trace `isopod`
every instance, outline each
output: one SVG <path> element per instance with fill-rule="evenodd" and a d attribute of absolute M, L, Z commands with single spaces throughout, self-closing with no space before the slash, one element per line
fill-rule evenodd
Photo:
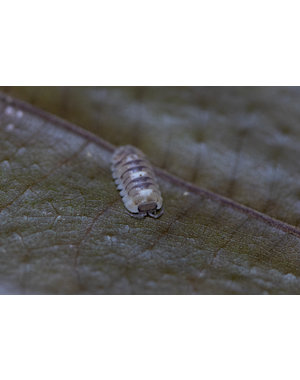
<path fill-rule="evenodd" d="M 143 218 L 147 215 L 154 218 L 159 218 L 164 212 L 162 205 L 163 202 L 161 194 L 154 172 L 150 163 L 142 152 L 138 149 L 127 144 L 116 149 L 112 157 L 112 174 L 123 201 L 124 205 L 129 212 L 131 216 L 138 218 Z"/>

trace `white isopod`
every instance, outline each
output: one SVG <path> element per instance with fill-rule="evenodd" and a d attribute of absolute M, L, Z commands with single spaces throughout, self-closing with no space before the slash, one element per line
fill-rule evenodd
<path fill-rule="evenodd" d="M 162 205 L 163 201 L 155 175 L 150 163 L 139 149 L 129 145 L 125 145 L 116 149 L 112 157 L 112 174 L 122 197 L 123 202 L 128 211 L 130 211 L 130 215 L 137 218 L 143 218 L 147 215 L 154 218 L 159 218 L 164 212 Z"/>

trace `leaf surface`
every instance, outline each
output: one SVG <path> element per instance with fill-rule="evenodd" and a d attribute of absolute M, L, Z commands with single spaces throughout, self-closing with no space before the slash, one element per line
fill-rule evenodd
<path fill-rule="evenodd" d="M 157 166 L 187 181 L 227 197 L 245 205 L 295 226 L 300 226 L 300 126 L 300 89 L 296 87 L 163 87 L 124 87 L 120 88 L 70 87 L 12 87 L 4 90 L 79 125 L 115 145 L 132 144 L 142 149 Z"/>
<path fill-rule="evenodd" d="M 145 294 L 300 293 L 299 264 L 300 232 L 297 228 L 248 208 L 231 200 L 201 189 L 157 168 L 158 177 L 164 198 L 165 214 L 159 219 L 136 220 L 127 215 L 110 173 L 110 158 L 113 147 L 95 136 L 71 124 L 16 100 L 0 96 L 0 154 L 1 176 L 0 207 L 0 293 L 85 294 Z"/>

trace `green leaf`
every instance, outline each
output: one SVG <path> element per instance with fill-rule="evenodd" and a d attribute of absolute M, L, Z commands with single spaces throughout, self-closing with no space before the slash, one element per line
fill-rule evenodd
<path fill-rule="evenodd" d="M 4 90 L 62 117 L 94 133 L 115 145 L 132 144 L 142 149 L 157 166 L 189 182 L 232 199 L 249 207 L 296 226 L 300 226 L 300 172 L 298 164 L 300 160 L 300 130 L 299 126 L 300 114 L 300 91 L 298 87 L 179 87 L 124 87 L 120 88 L 70 87 L 12 87 Z"/>
<path fill-rule="evenodd" d="M 1 176 L 0 207 L 0 293 L 122 294 L 259 293 L 300 293 L 299 266 L 300 231 L 295 227 L 246 207 L 232 200 L 202 189 L 157 168 L 158 177 L 164 199 L 165 213 L 159 220 L 149 219 L 137 220 L 127 215 L 110 173 L 110 158 L 113 147 L 101 139 L 86 131 L 31 106 L 5 96 L 0 96 L 0 154 Z M 145 150 L 153 160 L 161 160 L 158 154 L 166 142 L 164 129 L 149 129 L 149 134 L 154 140 L 145 141 L 143 126 L 136 124 L 135 135 L 143 140 L 135 144 L 141 147 L 145 144 Z M 187 161 L 180 162 L 180 157 L 188 157 L 187 151 L 183 154 L 177 149 L 178 159 L 173 146 L 165 146 L 165 157 L 176 157 L 179 170 L 181 165 L 189 168 Z M 125 139 L 125 128 L 120 117 L 118 143 L 133 143 L 130 138 Z M 174 136 L 172 116 L 170 133 Z M 109 119 L 103 130 L 109 131 Z M 256 199 L 253 190 L 248 199 Z M 118 94 L 124 90 L 112 89 Z M 232 158 L 236 158 L 237 153 L 232 152 Z M 186 131 L 181 131 L 183 140 Z M 134 136 L 133 130 L 128 136 Z"/>

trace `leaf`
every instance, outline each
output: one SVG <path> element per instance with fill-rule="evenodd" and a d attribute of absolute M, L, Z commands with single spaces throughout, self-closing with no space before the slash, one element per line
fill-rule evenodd
<path fill-rule="evenodd" d="M 299 126 L 300 114 L 300 87 L 193 87 L 189 88 L 163 87 L 84 88 L 80 87 L 13 87 L 5 90 L 85 128 L 115 145 L 132 144 L 142 149 L 157 166 L 187 181 L 227 197 L 270 216 L 296 226 L 300 226 L 300 171 L 298 163 L 300 159 L 300 130 Z"/>
<path fill-rule="evenodd" d="M 161 170 L 156 169 L 164 198 L 165 214 L 158 220 L 149 219 L 137 220 L 127 215 L 111 177 L 109 161 L 113 147 L 109 144 L 86 131 L 31 106 L 5 96 L 0 96 L 0 158 L 1 172 L 0 217 L 1 228 L 0 243 L 0 293 L 85 294 L 121 294 L 266 293 L 299 293 L 300 287 L 299 272 L 299 254 L 300 232 L 297 228 L 250 209 L 231 200 L 201 189 Z"/>

